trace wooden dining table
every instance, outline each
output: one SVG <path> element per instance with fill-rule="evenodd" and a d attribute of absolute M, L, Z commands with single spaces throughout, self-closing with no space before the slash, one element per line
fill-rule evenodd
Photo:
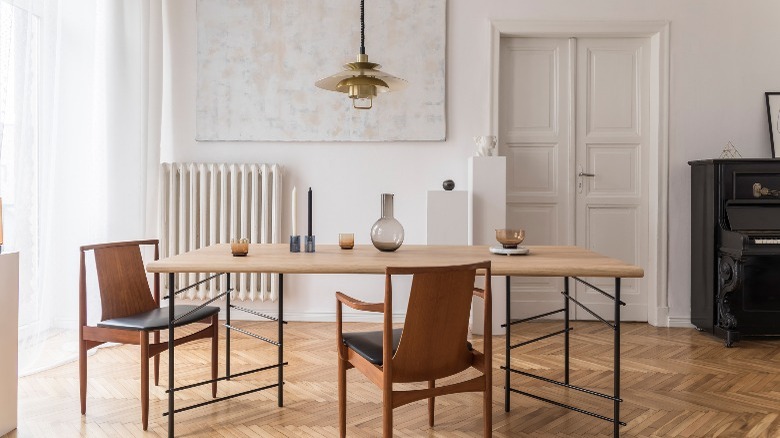
<path fill-rule="evenodd" d="M 620 307 L 624 305 L 620 298 L 620 278 L 638 278 L 644 275 L 643 268 L 575 246 L 527 246 L 528 254 L 511 256 L 492 254 L 487 246 L 450 246 L 404 245 L 394 252 L 382 252 L 369 245 L 356 245 L 353 249 L 345 250 L 336 245 L 318 245 L 315 252 L 291 253 L 288 244 L 251 244 L 247 255 L 240 257 L 232 256 L 230 244 L 217 244 L 147 263 L 147 270 L 153 273 L 168 274 L 168 303 L 170 307 L 169 344 L 168 413 L 168 436 L 174 436 L 174 413 L 266 389 L 277 388 L 278 407 L 283 406 L 284 351 L 283 347 L 284 323 L 284 274 L 384 274 L 387 267 L 436 266 L 466 264 L 490 260 L 492 276 L 506 276 L 506 364 L 500 368 L 505 369 L 505 410 L 509 411 L 509 393 L 515 392 L 613 422 L 616 437 L 619 433 L 619 405 L 620 401 L 619 384 Z M 570 278 L 598 291 L 614 301 L 613 323 L 590 312 L 615 331 L 615 390 L 613 394 L 596 394 L 614 401 L 614 418 L 609 418 L 512 388 L 510 384 L 510 373 L 522 374 L 528 377 L 540 378 L 524 371 L 512 369 L 510 365 L 510 351 L 535 340 L 511 345 L 510 329 L 513 325 L 563 312 L 564 329 L 536 340 L 559 334 L 564 335 L 565 353 L 565 382 L 557 382 L 541 378 L 553 384 L 588 393 L 594 392 L 569 384 L 569 302 L 585 307 L 568 293 Z M 184 273 L 227 275 L 227 289 L 202 305 L 224 298 L 226 314 L 226 375 L 217 380 L 226 380 L 255 372 L 277 369 L 277 384 L 254 389 L 175 410 L 174 403 L 175 392 L 202 384 L 209 384 L 211 380 L 179 388 L 174 387 L 174 318 L 173 311 L 176 295 L 185 289 L 175 290 L 175 275 Z M 511 320 L 509 302 L 510 297 L 509 278 L 514 276 L 525 277 L 565 277 L 562 309 L 529 318 Z M 240 306 L 234 306 L 230 301 L 230 274 L 253 273 L 273 273 L 279 276 L 278 317 L 268 316 Z M 277 364 L 231 375 L 230 366 L 230 331 L 237 331 L 278 346 Z M 230 309 L 244 311 L 277 322 L 277 340 L 255 335 L 232 325 Z M 615 279 L 615 291 L 604 291 L 584 280 L 585 277 L 607 277 Z"/>

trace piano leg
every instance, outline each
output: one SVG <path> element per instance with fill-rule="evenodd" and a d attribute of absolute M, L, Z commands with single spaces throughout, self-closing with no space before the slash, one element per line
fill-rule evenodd
<path fill-rule="evenodd" d="M 732 347 L 734 343 L 740 340 L 740 334 L 738 330 L 725 329 L 721 327 L 716 326 L 714 329 L 714 334 L 720 338 L 724 339 L 724 345 L 728 348 Z"/>

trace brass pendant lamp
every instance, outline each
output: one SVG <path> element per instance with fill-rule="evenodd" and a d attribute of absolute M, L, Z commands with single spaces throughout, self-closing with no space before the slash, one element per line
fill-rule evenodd
<path fill-rule="evenodd" d="M 397 91 L 406 87 L 406 81 L 379 70 L 380 65 L 368 61 L 368 57 L 365 52 L 365 31 L 364 0 L 360 1 L 361 36 L 360 49 L 356 62 L 351 62 L 344 65 L 345 70 L 331 76 L 318 80 L 315 84 L 318 88 L 345 93 L 352 99 L 354 109 L 372 109 L 373 100 L 380 92 Z"/>

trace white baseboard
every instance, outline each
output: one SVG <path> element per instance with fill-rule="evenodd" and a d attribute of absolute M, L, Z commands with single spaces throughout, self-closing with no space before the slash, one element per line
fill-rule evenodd
<path fill-rule="evenodd" d="M 668 322 L 668 318 L 669 308 L 667 307 L 657 307 L 655 311 L 655 316 L 649 311 L 648 319 L 648 323 L 653 326 L 657 327 L 662 326 L 667 326 Z"/>
<path fill-rule="evenodd" d="M 691 322 L 690 317 L 668 317 L 668 327 L 675 328 L 694 328 L 694 326 Z"/>

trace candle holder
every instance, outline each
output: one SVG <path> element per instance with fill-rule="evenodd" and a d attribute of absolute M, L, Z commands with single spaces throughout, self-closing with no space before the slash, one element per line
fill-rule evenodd
<path fill-rule="evenodd" d="M 304 236 L 305 252 L 310 253 L 314 253 L 315 251 L 315 236 L 311 235 L 306 235 L 308 236 Z"/>
<path fill-rule="evenodd" d="M 291 235 L 290 238 L 290 252 L 295 253 L 299 253 L 301 248 L 300 247 L 300 235 Z"/>

